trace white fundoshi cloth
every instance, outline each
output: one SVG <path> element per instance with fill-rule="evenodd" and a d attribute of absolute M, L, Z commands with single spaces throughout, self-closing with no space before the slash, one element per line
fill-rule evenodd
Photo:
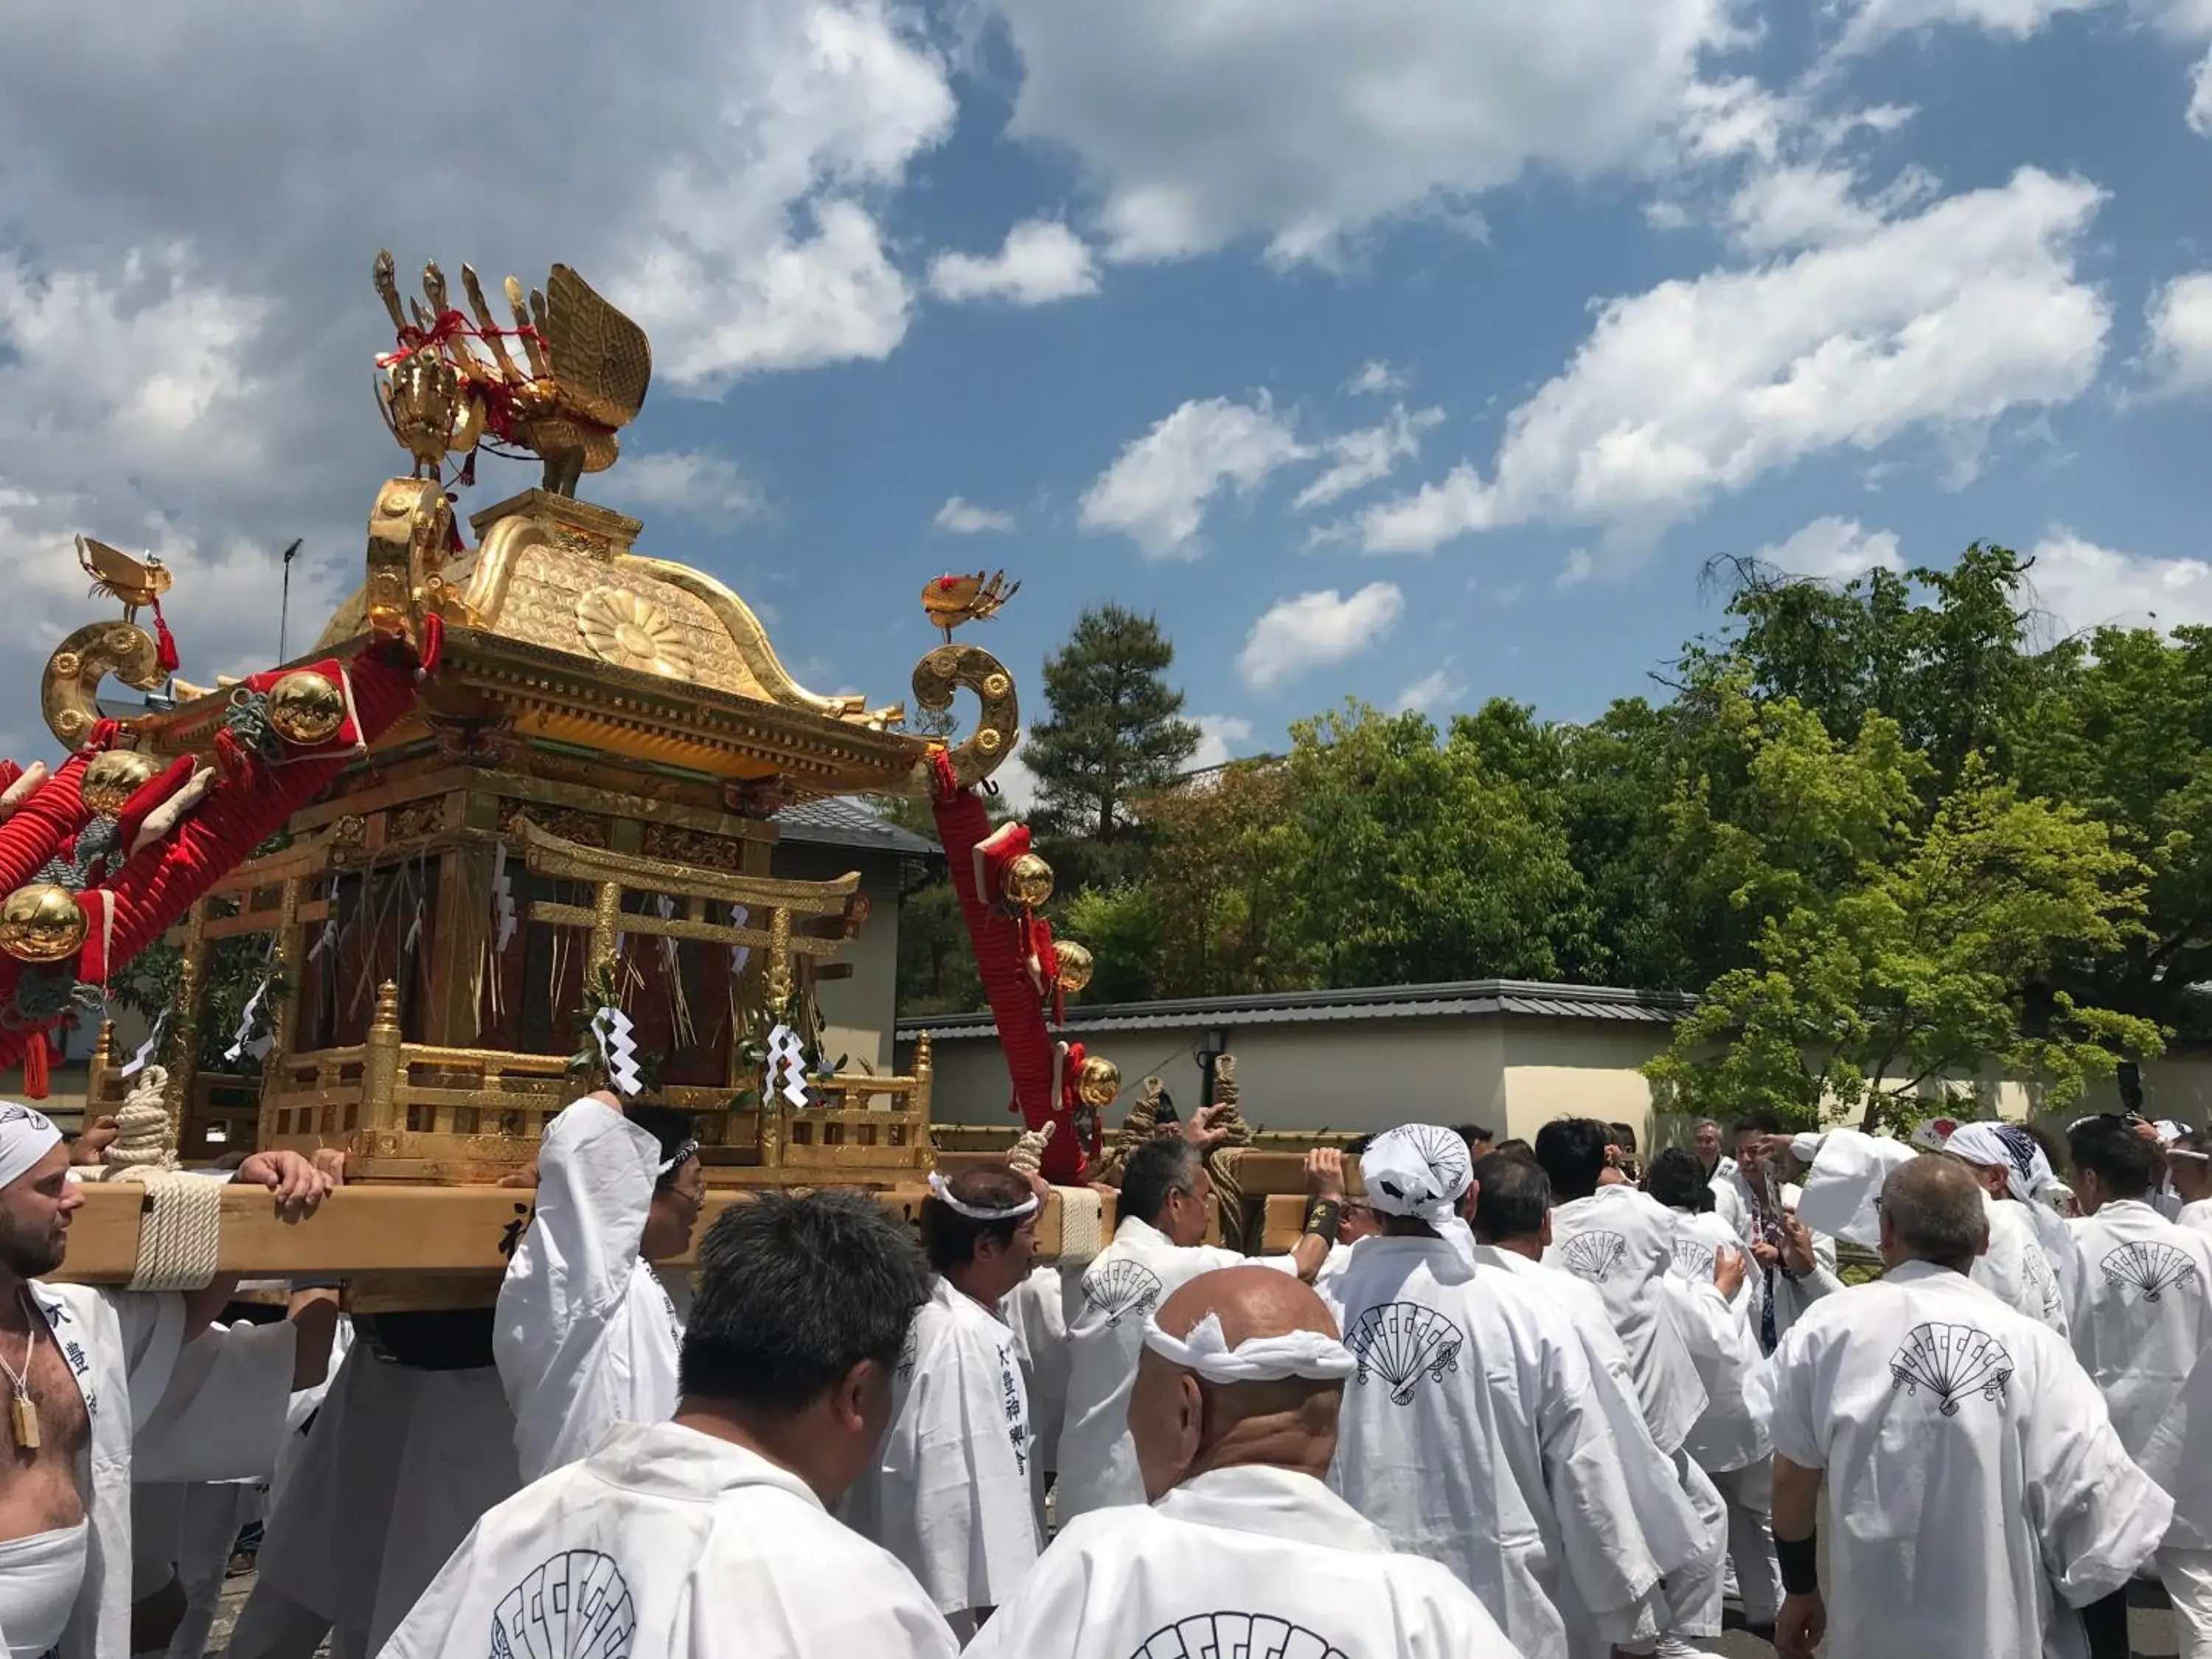
<path fill-rule="evenodd" d="M 1378 1212 L 1423 1221 L 1451 1243 L 1467 1262 L 1474 1262 L 1474 1241 L 1459 1211 L 1472 1184 L 1472 1164 L 1467 1145 L 1455 1131 L 1433 1125 L 1416 1124 L 1399 1127 L 1376 1135 L 1360 1158 L 1360 1170 L 1367 1202 Z"/>
<path fill-rule="evenodd" d="M 38 1659 L 58 1641 L 69 1620 L 82 1587 L 88 1558 L 88 1522 L 81 1521 L 74 1526 L 0 1543 L 0 1632 L 4 1632 L 6 1652 L 14 1659 Z"/>
<path fill-rule="evenodd" d="M 13 1102 L 0 1101 L 0 1188 L 10 1184 L 38 1164 L 63 1139 L 60 1131 L 46 1115 L 35 1109 Z"/>
<path fill-rule="evenodd" d="M 1182 1340 L 1170 1336 L 1149 1316 L 1145 1323 L 1145 1346 L 1164 1358 L 1211 1382 L 1226 1384 L 1299 1378 L 1318 1381 L 1336 1381 L 1350 1376 L 1358 1368 L 1357 1360 L 1340 1341 L 1322 1332 L 1304 1330 L 1249 1338 L 1231 1349 L 1227 1343 L 1218 1314 L 1208 1312 Z"/>

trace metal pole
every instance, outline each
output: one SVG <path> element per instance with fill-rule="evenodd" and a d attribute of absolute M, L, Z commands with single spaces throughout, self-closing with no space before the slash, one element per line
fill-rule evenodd
<path fill-rule="evenodd" d="M 303 538 L 295 538 L 283 551 L 281 556 L 282 577 L 282 597 L 280 605 L 280 622 L 279 643 L 276 659 L 280 663 L 286 659 L 286 640 L 289 614 L 289 594 L 290 569 L 295 557 L 303 542 Z"/>

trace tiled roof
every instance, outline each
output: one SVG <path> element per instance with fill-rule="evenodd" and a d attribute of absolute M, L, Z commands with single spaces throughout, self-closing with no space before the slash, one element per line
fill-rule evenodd
<path fill-rule="evenodd" d="M 937 843 L 889 821 L 865 799 L 853 797 L 830 797 L 795 805 L 777 812 L 774 820 L 787 841 L 857 848 L 913 857 L 941 856 Z"/>
<path fill-rule="evenodd" d="M 1073 1033 L 1217 1026 L 1319 1023 L 1428 1017 L 1512 1016 L 1673 1024 L 1694 1006 L 1694 999 L 1675 994 L 1502 980 L 1166 1000 L 1068 1007 L 1066 1024 Z M 995 1038 L 998 1030 L 991 1015 L 977 1013 L 902 1020 L 896 1029 L 902 1038 L 927 1030 L 934 1039 Z"/>

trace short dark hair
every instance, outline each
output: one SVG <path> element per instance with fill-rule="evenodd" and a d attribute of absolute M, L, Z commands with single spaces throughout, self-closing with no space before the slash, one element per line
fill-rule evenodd
<path fill-rule="evenodd" d="M 630 1121 L 653 1135 L 659 1146 L 660 1162 L 675 1158 L 688 1145 L 696 1155 L 696 1123 L 691 1114 L 674 1108 L 652 1103 L 626 1104 L 624 1110 Z M 657 1179 L 656 1188 L 668 1186 L 682 1166 L 681 1159 Z"/>
<path fill-rule="evenodd" d="M 1516 1157 L 1531 1163 L 1534 1161 L 1534 1150 L 1526 1139 L 1516 1137 L 1494 1144 L 1492 1152 Z"/>
<path fill-rule="evenodd" d="M 1747 1133 L 1774 1134 L 1780 1133 L 1779 1117 L 1769 1111 L 1754 1111 L 1738 1117 L 1730 1127 L 1731 1139 L 1740 1139 Z"/>
<path fill-rule="evenodd" d="M 1683 1148 L 1669 1148 L 1656 1154 L 1647 1171 L 1644 1184 L 1647 1194 L 1668 1207 L 1699 1213 L 1712 1211 L 1716 1205 L 1707 1176 L 1694 1153 Z"/>
<path fill-rule="evenodd" d="M 1466 1142 L 1470 1151 L 1479 1143 L 1486 1143 L 1493 1140 L 1492 1132 L 1486 1127 L 1475 1123 L 1465 1123 L 1454 1126 L 1454 1132 Z"/>
<path fill-rule="evenodd" d="M 1638 1140 L 1633 1127 L 1625 1122 L 1613 1121 L 1606 1125 L 1608 1131 L 1608 1144 L 1632 1153 L 1638 1150 Z"/>
<path fill-rule="evenodd" d="M 987 1221 L 967 1216 L 932 1195 L 923 1200 L 919 1215 L 922 1247 L 932 1267 L 940 1273 L 971 1262 L 978 1244 L 985 1238 L 996 1238 L 1002 1245 L 1011 1243 L 1017 1231 L 1030 1218 L 1027 1215 Z M 952 1176 L 946 1184 L 952 1195 L 963 1202 L 980 1208 L 1003 1209 L 1018 1206 L 1032 1194 L 1028 1182 L 1006 1166 L 988 1166 L 967 1170 Z"/>
<path fill-rule="evenodd" d="M 1156 1223 L 1172 1193 L 1194 1194 L 1203 1160 L 1196 1147 L 1179 1137 L 1161 1137 L 1146 1143 L 1131 1154 L 1123 1170 L 1116 1216 L 1135 1218 L 1149 1224 Z"/>
<path fill-rule="evenodd" d="M 2085 1119 L 2069 1127 L 2068 1137 L 2070 1158 L 2076 1170 L 2094 1171 L 2113 1194 L 2120 1197 L 2139 1197 L 2152 1187 L 2159 1174 L 2160 1155 L 2155 1146 L 2141 1137 L 2124 1118 L 2112 1113 Z"/>
<path fill-rule="evenodd" d="M 1606 1124 L 1589 1118 L 1563 1118 L 1546 1124 L 1539 1130 L 1534 1146 L 1534 1157 L 1550 1179 L 1555 1194 L 1565 1201 L 1589 1196 L 1595 1191 L 1601 1173 L 1606 1168 L 1609 1132 Z"/>
<path fill-rule="evenodd" d="M 787 1414 L 801 1412 L 836 1385 L 864 1358 L 895 1367 L 917 1310 L 932 1294 L 927 1264 L 906 1229 L 870 1197 L 851 1192 L 822 1191 L 802 1196 L 772 1191 L 727 1208 L 708 1231 L 700 1250 L 699 1281 L 681 1347 L 680 1384 L 683 1394 Z"/>
<path fill-rule="evenodd" d="M 1475 1162 L 1473 1178 L 1478 1184 L 1473 1226 L 1485 1239 L 1508 1240 L 1529 1237 L 1540 1233 L 1551 1206 L 1552 1188 L 1545 1171 L 1532 1162 L 1511 1153 L 1492 1152 Z"/>

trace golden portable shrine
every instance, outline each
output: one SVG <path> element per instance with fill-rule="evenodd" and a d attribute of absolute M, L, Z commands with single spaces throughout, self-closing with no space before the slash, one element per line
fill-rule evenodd
<path fill-rule="evenodd" d="M 35 1097 L 56 1030 L 96 1014 L 118 974 L 157 944 L 179 953 L 174 996 L 138 1066 L 124 1066 L 103 1026 L 91 1066 L 87 1114 L 118 1113 L 126 1132 L 76 1228 L 65 1276 L 149 1283 L 222 1270 L 391 1275 L 401 1306 L 432 1276 L 494 1273 L 528 1207 L 514 1194 L 544 1120 L 600 1081 L 694 1112 L 718 1203 L 756 1185 L 866 1185 L 909 1204 L 933 1164 L 927 1042 L 904 1078 L 822 1069 L 817 978 L 868 920 L 858 877 L 800 882 L 768 873 L 781 806 L 824 795 L 921 794 L 930 798 L 1008 1061 L 1013 1109 L 1031 1129 L 1052 1126 L 1044 1166 L 1080 1231 L 1098 1224 L 1086 1178 L 1107 1156 L 1098 1118 L 1121 1086 L 1112 1065 L 1050 1035 L 1091 963 L 1041 915 L 1053 878 L 1018 823 L 993 826 L 977 791 L 1019 733 L 1012 676 L 952 632 L 1012 597 L 1000 576 L 933 578 L 922 603 L 945 639 L 914 671 L 915 701 L 940 713 L 966 688 L 981 705 L 958 744 L 906 731 L 903 708 L 806 691 L 784 670 L 753 611 L 711 575 L 635 550 L 641 523 L 576 497 L 580 479 L 612 464 L 651 377 L 645 334 L 564 265 L 528 298 L 510 277 L 505 323 L 464 266 L 465 313 L 434 264 L 404 306 L 388 254 L 373 270 L 396 341 L 378 362 L 380 405 L 414 473 L 381 485 L 368 517 L 364 580 L 305 656 L 212 689 L 187 684 L 160 605 L 171 571 L 82 538 L 85 569 L 124 613 L 70 634 L 46 664 L 41 706 L 68 759 L 0 773 L 0 1067 L 20 1065 Z M 349 1183 L 306 1229 L 277 1230 L 247 1192 L 222 1194 L 220 1237 L 180 1269 L 159 1212 L 187 1200 L 165 1173 L 223 1117 L 259 1146 L 344 1152 Z M 259 1057 L 246 1077 L 201 1072 L 210 960 L 258 951 L 258 977 L 228 1052 Z M 477 447 L 542 458 L 543 484 L 456 520 L 448 486 L 471 483 Z M 103 715 L 97 694 L 107 678 L 154 696 L 125 719 Z"/>

